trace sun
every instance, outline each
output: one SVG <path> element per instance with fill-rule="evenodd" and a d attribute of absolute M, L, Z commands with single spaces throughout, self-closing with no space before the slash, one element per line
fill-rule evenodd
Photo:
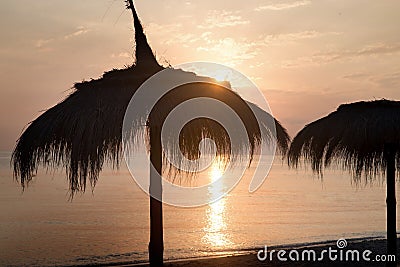
<path fill-rule="evenodd" d="M 222 177 L 223 173 L 223 172 L 219 166 L 217 165 L 219 164 L 214 164 L 212 167 L 210 174 L 210 177 L 212 182 L 216 181 L 220 178 Z"/>
<path fill-rule="evenodd" d="M 228 69 L 220 68 L 219 69 L 215 69 L 211 71 L 210 72 L 210 76 L 217 80 L 218 82 L 229 81 L 232 77 L 232 71 Z"/>
<path fill-rule="evenodd" d="M 210 167 L 209 175 L 211 182 L 214 182 L 218 180 L 223 176 L 225 169 L 225 165 L 223 160 L 219 158 L 216 158 L 213 163 Z"/>

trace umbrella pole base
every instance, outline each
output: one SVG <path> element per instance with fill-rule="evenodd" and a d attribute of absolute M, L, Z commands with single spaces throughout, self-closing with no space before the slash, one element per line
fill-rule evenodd
<path fill-rule="evenodd" d="M 150 240 L 148 249 L 149 253 L 149 261 L 151 267 L 159 267 L 163 266 L 163 260 L 164 248 L 163 235 L 162 202 L 152 197 L 150 199 L 150 205 L 151 209 L 150 214 L 151 222 L 150 220 L 151 227 Z"/>
<path fill-rule="evenodd" d="M 150 242 L 149 245 L 149 258 L 150 266 L 153 267 L 159 267 L 163 266 L 163 247 L 160 247 L 155 245 Z"/>
<path fill-rule="evenodd" d="M 395 168 L 396 158 L 395 160 L 396 152 L 395 147 L 391 144 L 385 144 L 385 152 L 387 167 L 386 179 L 387 189 L 387 197 L 386 201 L 387 207 L 387 255 L 396 255 L 396 262 L 388 262 L 385 266 L 396 266 L 397 258 L 397 240 L 396 223 L 397 219 L 396 208 L 396 183 L 395 174 L 396 166 Z"/>
<path fill-rule="evenodd" d="M 148 249 L 149 251 L 149 261 L 151 267 L 159 267 L 163 266 L 163 254 L 164 250 L 163 233 L 163 220 L 162 187 L 162 153 L 161 132 L 159 127 L 150 127 L 150 157 L 152 166 L 150 168 L 150 189 L 149 187 L 150 195 L 150 240 Z"/>

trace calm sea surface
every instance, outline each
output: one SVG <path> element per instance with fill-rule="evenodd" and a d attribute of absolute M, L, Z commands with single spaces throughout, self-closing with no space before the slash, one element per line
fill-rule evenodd
<path fill-rule="evenodd" d="M 239 185 L 226 197 L 216 203 L 198 208 L 177 208 L 165 205 L 164 210 L 165 244 L 165 258 L 174 259 L 223 254 L 266 245 L 275 245 L 371 236 L 385 236 L 385 185 L 377 181 L 373 185 L 359 186 L 353 185 L 347 172 L 335 171 L 326 172 L 322 182 L 306 170 L 289 170 L 284 162 L 276 160 L 267 179 L 259 190 L 252 194 L 248 193 L 249 175 L 243 178 Z M 41 170 L 34 181 L 24 193 L 13 179 L 9 165 L 10 153 L 2 152 L 0 158 L 0 265 L 41 265 L 69 265 L 134 261 L 146 261 L 149 235 L 149 203 L 147 195 L 141 191 L 125 167 L 118 171 L 104 170 L 93 193 L 89 190 L 83 195 L 78 194 L 71 203 L 68 198 L 69 194 L 65 174 L 61 171 L 50 173 Z"/>

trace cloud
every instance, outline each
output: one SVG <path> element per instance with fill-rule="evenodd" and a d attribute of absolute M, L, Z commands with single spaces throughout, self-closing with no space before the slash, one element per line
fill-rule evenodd
<path fill-rule="evenodd" d="M 371 74 L 363 72 L 357 72 L 349 74 L 348 74 L 342 77 L 343 78 L 349 80 L 356 81 L 365 80 L 371 77 Z"/>
<path fill-rule="evenodd" d="M 320 53 L 309 56 L 306 56 L 297 58 L 292 60 L 286 60 L 282 62 L 282 67 L 285 68 L 294 68 L 308 66 L 318 66 L 330 63 L 337 60 L 341 59 L 343 57 L 338 53 L 339 54 L 333 53 Z"/>
<path fill-rule="evenodd" d="M 223 10 L 221 11 L 215 10 L 209 12 L 203 24 L 197 26 L 199 27 L 197 28 L 204 29 L 221 28 L 237 26 L 238 25 L 245 25 L 251 23 L 247 20 L 245 20 L 240 16 L 238 11 L 234 12 Z"/>
<path fill-rule="evenodd" d="M 40 39 L 35 42 L 35 47 L 39 49 L 42 49 L 43 48 L 50 43 L 54 41 L 54 39 L 52 38 L 48 39 Z"/>
<path fill-rule="evenodd" d="M 341 77 L 353 83 L 360 88 L 364 88 L 363 90 L 364 94 L 368 94 L 370 98 L 371 97 L 376 98 L 381 98 L 394 99 L 398 98 L 398 89 L 400 86 L 400 68 L 391 72 L 381 73 L 377 73 L 377 71 L 371 72 L 357 72 L 346 75 Z"/>
<path fill-rule="evenodd" d="M 304 6 L 312 4 L 310 0 L 299 0 L 301 1 L 288 2 L 284 3 L 280 3 L 265 5 L 258 7 L 253 10 L 257 11 L 270 10 L 277 11 L 294 8 Z"/>
<path fill-rule="evenodd" d="M 146 29 L 152 36 L 156 36 L 159 38 L 154 38 L 161 40 L 161 44 L 165 45 L 169 45 L 178 44 L 183 47 L 187 47 L 194 42 L 199 41 L 201 36 L 191 33 L 183 33 L 183 26 L 179 23 L 162 25 L 155 23 L 151 23 Z"/>
<path fill-rule="evenodd" d="M 395 71 L 393 72 L 377 74 L 369 72 L 357 72 L 348 74 L 342 77 L 343 78 L 350 81 L 354 82 L 363 83 L 372 83 L 379 86 L 379 87 L 384 89 L 387 90 L 395 89 L 396 90 L 399 88 L 400 84 L 400 71 Z"/>
<path fill-rule="evenodd" d="M 384 74 L 377 76 L 371 78 L 370 80 L 385 89 L 393 89 L 397 91 L 400 85 L 400 71 L 397 72 Z"/>
<path fill-rule="evenodd" d="M 132 59 L 133 57 L 133 55 L 126 52 L 122 52 L 118 54 L 111 54 L 111 58 L 127 58 Z"/>
<path fill-rule="evenodd" d="M 340 35 L 343 33 L 337 32 L 320 32 L 312 30 L 306 30 L 308 31 L 294 32 L 295 33 L 278 34 L 268 35 L 264 38 L 265 44 L 279 44 L 279 45 L 287 43 L 292 43 L 301 40 L 309 39 L 313 39 L 325 36 L 332 35 Z"/>
<path fill-rule="evenodd" d="M 151 23 L 147 26 L 146 27 L 145 31 L 150 33 L 150 34 L 167 36 L 175 33 L 181 31 L 183 25 L 179 23 L 166 24 L 162 25 L 155 23 Z"/>
<path fill-rule="evenodd" d="M 378 43 L 376 44 L 371 44 L 357 50 L 350 50 L 336 51 L 322 52 L 316 53 L 310 56 L 300 57 L 296 59 L 292 60 L 287 60 L 282 63 L 282 67 L 287 68 L 291 68 L 309 66 L 318 66 L 338 61 L 351 60 L 357 58 L 367 57 L 372 56 L 389 55 L 396 54 L 400 52 L 400 43 L 392 44 L 388 44 Z"/>
<path fill-rule="evenodd" d="M 216 56 L 220 60 L 233 67 L 242 63 L 243 61 L 255 58 L 258 53 L 258 48 L 260 44 L 257 42 L 252 42 L 247 40 L 243 40 L 239 41 L 232 38 L 226 38 L 217 40 L 212 39 L 208 39 L 206 46 L 199 46 L 196 51 L 202 52 L 206 52 Z"/>
<path fill-rule="evenodd" d="M 376 44 L 370 45 L 365 47 L 357 52 L 356 54 L 359 56 L 367 56 L 383 54 L 391 54 L 395 53 L 400 52 L 400 43 L 398 44 L 391 45 L 382 43 L 378 43 Z"/>
<path fill-rule="evenodd" d="M 199 36 L 194 34 L 188 33 L 178 33 L 173 36 L 171 36 L 171 39 L 166 40 L 162 42 L 163 44 L 168 45 L 175 44 L 179 44 L 183 47 L 189 47 L 190 45 L 191 44 L 200 40 Z"/>
<path fill-rule="evenodd" d="M 231 66 L 236 66 L 247 60 L 255 58 L 260 53 L 262 49 L 271 45 L 279 45 L 291 43 L 301 40 L 314 39 L 329 35 L 337 35 L 342 34 L 337 32 L 319 32 L 314 30 L 310 30 L 280 34 L 273 34 L 261 36 L 255 39 L 243 38 L 221 37 L 209 27 L 228 27 L 228 25 L 234 25 L 238 23 L 249 23 L 242 20 L 238 12 L 221 11 L 223 12 L 212 11 L 212 15 L 206 19 L 206 21 L 212 19 L 219 20 L 219 24 L 213 24 L 207 28 L 203 24 L 199 26 L 200 30 L 189 32 L 185 32 L 185 27 L 180 23 L 175 23 L 163 25 L 155 23 L 151 23 L 146 27 L 146 31 L 164 46 L 172 46 L 177 45 L 184 48 L 193 48 L 200 52 L 209 54 L 205 56 L 215 56 Z M 257 68 L 256 64 L 253 62 L 253 68 Z M 215 14 L 222 14 L 220 17 Z"/>
<path fill-rule="evenodd" d="M 61 37 L 44 39 L 40 39 L 36 41 L 35 42 L 35 47 L 43 51 L 48 51 L 52 50 L 52 48 L 48 46 L 51 46 L 49 45 L 55 42 L 66 41 L 72 39 L 90 32 L 90 29 L 87 28 L 83 26 L 79 26 L 74 32 L 67 34 Z"/>
<path fill-rule="evenodd" d="M 66 40 L 82 35 L 83 35 L 89 32 L 90 31 L 89 29 L 82 26 L 81 26 L 77 28 L 77 30 L 72 33 L 68 34 L 63 37 L 65 41 Z"/>
<path fill-rule="evenodd" d="M 273 45 L 279 45 L 304 39 L 312 39 L 331 34 L 341 34 L 339 33 L 323 33 L 315 31 L 304 31 L 300 32 L 274 35 L 268 35 L 255 40 L 252 40 L 245 38 L 240 39 L 228 38 L 217 39 L 213 37 L 211 32 L 206 32 L 197 38 L 204 42 L 196 50 L 200 52 L 205 52 L 216 55 L 220 59 L 232 66 L 238 65 L 247 60 L 252 59 L 258 56 L 263 48 Z M 256 65 L 252 65 L 253 68 L 259 67 L 259 61 Z"/>
<path fill-rule="evenodd" d="M 201 37 L 202 40 L 206 41 L 206 45 L 199 46 L 196 51 L 203 51 L 216 54 L 226 62 L 230 62 L 229 65 L 234 66 L 240 64 L 244 61 L 257 57 L 260 53 L 262 49 L 271 45 L 281 45 L 285 43 L 289 43 L 304 39 L 312 39 L 331 34 L 341 34 L 339 33 L 322 33 L 315 31 L 304 31 L 300 32 L 274 35 L 268 35 L 255 40 L 250 40 L 246 38 L 239 40 L 232 38 L 228 38 L 218 39 L 212 38 L 210 31 L 205 33 Z M 252 64 L 252 68 L 260 67 L 259 61 L 256 65 Z"/>

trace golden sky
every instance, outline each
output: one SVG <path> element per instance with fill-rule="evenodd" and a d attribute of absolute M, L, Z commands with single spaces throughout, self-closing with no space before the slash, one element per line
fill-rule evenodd
<path fill-rule="evenodd" d="M 400 0 L 367 1 L 363 0 L 249 0 L 245 1 L 177 0 L 136 0 L 136 6 L 152 47 L 161 63 L 174 65 L 192 61 L 211 61 L 233 67 L 251 78 L 263 92 L 274 114 L 293 135 L 306 124 L 334 110 L 340 103 L 383 98 L 400 100 Z M 69 94 L 72 83 L 99 77 L 104 71 L 125 66 L 133 62 L 133 35 L 130 12 L 124 9 L 123 0 L 18 0 L 1 0 L 0 5 L 0 30 L 1 34 L 0 55 L 0 150 L 11 150 L 25 125 Z"/>

